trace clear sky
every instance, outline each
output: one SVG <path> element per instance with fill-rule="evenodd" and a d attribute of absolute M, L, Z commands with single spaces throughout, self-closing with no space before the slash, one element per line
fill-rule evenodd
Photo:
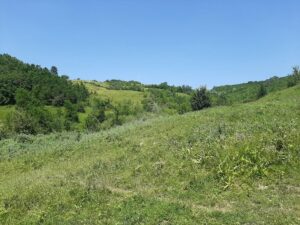
<path fill-rule="evenodd" d="M 294 0 L 18 0 L 0 0 L 0 53 L 8 53 L 26 62 L 38 64 L 44 67 L 57 66 L 60 74 L 66 74 L 73 78 L 104 80 L 111 79 L 137 80 L 146 83 L 159 83 L 165 81 L 174 85 L 187 84 L 196 87 L 202 85 L 212 86 L 223 84 L 230 84 L 264 79 L 274 75 L 280 76 L 288 74 L 293 66 L 300 64 L 300 0 Z"/>

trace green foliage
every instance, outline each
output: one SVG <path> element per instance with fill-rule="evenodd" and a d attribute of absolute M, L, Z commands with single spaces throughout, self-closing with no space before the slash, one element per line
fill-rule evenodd
<path fill-rule="evenodd" d="M 165 82 L 162 83 L 157 85 L 155 84 L 145 85 L 139 82 L 135 81 L 131 81 L 113 80 L 106 80 L 103 86 L 107 87 L 108 89 L 117 90 L 126 90 L 141 91 L 145 91 L 145 89 L 156 89 L 167 90 L 173 92 L 189 94 L 191 94 L 193 91 L 192 87 L 188 86 L 189 85 L 176 86 L 172 86 Z"/>
<path fill-rule="evenodd" d="M 107 84 L 107 88 L 109 89 L 116 90 L 128 90 L 139 91 L 143 91 L 144 87 L 142 83 L 135 81 L 131 81 L 113 80 L 106 80 L 105 83 Z"/>
<path fill-rule="evenodd" d="M 168 110 L 172 110 L 176 112 L 181 114 L 186 112 L 191 111 L 190 104 L 189 106 L 190 96 L 176 93 L 169 90 L 153 89 L 149 89 L 145 94 L 144 99 L 142 102 L 144 110 L 148 112 L 152 112 L 157 113 L 161 111 L 168 112 Z"/>
<path fill-rule="evenodd" d="M 194 93 L 191 98 L 191 106 L 194 111 L 204 109 L 202 108 L 207 108 L 211 106 L 211 103 L 209 95 L 207 90 L 206 87 L 202 87 L 198 89 L 197 89 Z"/>
<path fill-rule="evenodd" d="M 66 121 L 73 122 L 78 122 L 79 120 L 79 118 L 77 112 L 78 110 L 76 105 L 71 103 L 71 102 L 67 100 L 67 102 L 66 100 L 64 104 L 65 110 L 65 115 Z"/>
<path fill-rule="evenodd" d="M 30 92 L 24 89 L 18 89 L 16 92 L 16 111 L 12 112 L 7 118 L 5 125 L 6 129 L 12 133 L 36 134 L 41 133 L 47 133 L 51 132 L 55 130 L 60 130 L 57 125 L 54 121 L 53 115 L 44 107 L 40 104 L 39 100 L 34 97 Z"/>
<path fill-rule="evenodd" d="M 0 54 L 0 105 L 15 104 L 15 97 L 17 89 L 24 89 L 31 92 L 35 98 L 42 102 L 43 104 L 59 106 L 63 106 L 65 99 L 75 103 L 85 100 L 89 94 L 84 85 L 80 83 L 74 84 L 65 77 L 60 77 L 56 75 L 57 71 L 53 66 L 50 72 L 47 68 L 41 68 L 40 66 L 31 64 L 26 64 L 6 54 Z"/>
<path fill-rule="evenodd" d="M 225 94 L 224 93 L 220 93 L 217 95 L 217 99 L 216 104 L 220 106 L 223 105 L 228 105 L 230 104 Z"/>
<path fill-rule="evenodd" d="M 85 126 L 88 130 L 93 131 L 98 131 L 100 128 L 100 124 L 104 122 L 106 120 L 106 116 L 105 112 L 110 106 L 111 108 L 111 104 L 109 100 L 105 99 L 95 98 L 97 99 L 93 99 L 92 111 L 87 117 L 85 121 Z"/>
<path fill-rule="evenodd" d="M 97 118 L 94 114 L 89 114 L 86 119 L 85 122 L 85 128 L 90 131 L 98 131 L 100 128 L 99 123 L 100 123 Z"/>
<path fill-rule="evenodd" d="M 20 88 L 21 89 L 17 89 L 15 98 L 16 100 L 16 106 L 23 109 L 30 110 L 30 108 L 34 107 L 39 106 L 41 105 L 38 99 L 37 99 L 28 91 L 24 89 Z"/>
<path fill-rule="evenodd" d="M 157 84 L 145 85 L 146 88 L 154 89 L 158 89 L 167 90 L 173 92 L 189 94 L 192 94 L 193 90 L 191 86 L 186 85 L 178 86 L 172 86 L 167 83 L 168 82 L 163 82 L 163 83 L 156 85 Z"/>
<path fill-rule="evenodd" d="M 257 95 L 262 85 L 265 87 L 267 93 L 270 93 L 282 90 L 288 87 L 295 86 L 300 80 L 300 75 L 298 67 L 294 67 L 291 75 L 283 77 L 274 76 L 266 80 L 262 81 L 250 81 L 247 83 L 238 84 L 234 85 L 226 85 L 213 88 L 210 92 L 211 99 L 212 101 L 212 105 L 220 105 L 220 101 L 219 96 L 224 96 L 227 100 L 227 104 L 243 103 L 257 100 Z"/>
<path fill-rule="evenodd" d="M 50 70 L 51 73 L 55 75 L 58 75 L 58 70 L 56 66 L 52 66 Z"/>
<path fill-rule="evenodd" d="M 296 85 L 296 84 L 300 82 L 300 74 L 299 67 L 293 67 L 293 73 L 289 76 L 288 87 L 292 87 Z"/>
<path fill-rule="evenodd" d="M 257 94 L 257 99 L 258 99 L 265 96 L 267 93 L 267 91 L 264 85 L 262 84 L 261 84 Z"/>

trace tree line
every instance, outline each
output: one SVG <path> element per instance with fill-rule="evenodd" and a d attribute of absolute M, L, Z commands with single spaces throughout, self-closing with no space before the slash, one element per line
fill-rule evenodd
<path fill-rule="evenodd" d="M 67 100 L 75 104 L 86 99 L 90 94 L 83 84 L 79 83 L 75 84 L 70 81 L 66 75 L 58 76 L 58 72 L 57 68 L 53 66 L 50 70 L 47 68 L 43 68 L 38 65 L 31 64 L 27 64 L 7 54 L 0 54 L 0 105 L 16 104 L 16 93 L 18 89 L 23 89 L 31 92 L 34 97 L 40 101 L 43 105 L 63 106 Z"/>

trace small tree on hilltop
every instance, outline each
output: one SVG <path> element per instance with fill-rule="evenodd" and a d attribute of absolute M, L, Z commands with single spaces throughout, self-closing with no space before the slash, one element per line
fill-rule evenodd
<path fill-rule="evenodd" d="M 51 73 L 55 75 L 58 75 L 58 70 L 56 66 L 52 66 L 50 70 Z"/>
<path fill-rule="evenodd" d="M 191 104 L 192 108 L 194 111 L 203 109 L 211 106 L 211 103 L 208 92 L 206 88 L 207 87 L 202 87 L 198 89 L 193 93 L 191 100 Z"/>

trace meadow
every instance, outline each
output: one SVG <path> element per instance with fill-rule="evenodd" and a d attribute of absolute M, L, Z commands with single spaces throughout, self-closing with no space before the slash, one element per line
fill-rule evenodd
<path fill-rule="evenodd" d="M 138 120 L 106 130 L 94 133 L 70 132 L 55 133 L 34 136 L 21 134 L 9 139 L 0 140 L 0 224 L 300 224 L 300 148 L 300 85 L 280 91 L 272 93 L 257 101 L 249 103 L 215 107 L 181 115 L 161 116 L 146 120 Z"/>

